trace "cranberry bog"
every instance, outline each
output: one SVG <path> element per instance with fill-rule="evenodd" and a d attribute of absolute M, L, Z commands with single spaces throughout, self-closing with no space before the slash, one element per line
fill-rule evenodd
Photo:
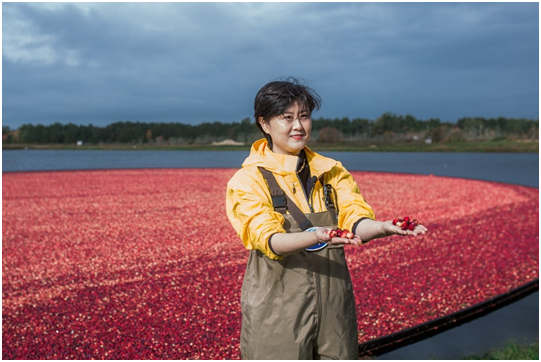
<path fill-rule="evenodd" d="M 235 169 L 148 169 L 143 170 L 68 171 L 4 173 L 2 189 L 2 351 L 4 359 L 238 359 L 241 318 L 240 291 L 248 254 L 227 220 L 225 209 L 226 184 Z M 346 246 L 346 253 L 355 291 L 359 329 L 359 343 L 365 343 L 460 311 L 538 279 L 539 243 L 539 188 L 482 181 L 417 175 L 365 172 L 351 172 L 379 220 L 392 220 L 400 216 L 415 217 L 430 230 L 426 235 L 415 237 L 392 237 L 373 241 L 363 246 Z"/>

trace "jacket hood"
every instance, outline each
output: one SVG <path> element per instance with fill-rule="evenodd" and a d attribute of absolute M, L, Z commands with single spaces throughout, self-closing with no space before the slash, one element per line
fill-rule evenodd
<path fill-rule="evenodd" d="M 290 174 L 295 172 L 299 158 L 298 156 L 287 155 L 275 153 L 269 148 L 267 139 L 263 138 L 254 142 L 250 150 L 250 154 L 243 163 L 241 167 L 256 167 L 261 166 L 276 174 L 281 175 Z M 323 156 L 314 152 L 306 146 L 304 148 L 307 160 L 310 166 L 311 172 L 314 175 L 318 176 L 328 171 L 337 164 L 337 161 Z"/>

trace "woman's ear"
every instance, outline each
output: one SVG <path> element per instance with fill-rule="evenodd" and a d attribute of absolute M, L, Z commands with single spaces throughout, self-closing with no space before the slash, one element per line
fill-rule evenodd
<path fill-rule="evenodd" d="M 258 121 L 261 126 L 261 128 L 262 128 L 264 132 L 268 134 L 269 133 L 268 130 L 268 126 L 267 122 L 262 118 L 264 117 L 259 117 Z"/>

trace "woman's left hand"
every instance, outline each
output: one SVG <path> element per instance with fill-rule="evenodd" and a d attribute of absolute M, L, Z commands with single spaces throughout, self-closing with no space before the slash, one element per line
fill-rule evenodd
<path fill-rule="evenodd" d="M 412 230 L 403 230 L 400 226 L 393 225 L 392 221 L 386 221 L 382 223 L 382 231 L 386 236 L 397 235 L 408 236 L 406 235 L 416 236 L 420 234 L 424 234 L 429 230 L 423 225 L 418 225 Z"/>

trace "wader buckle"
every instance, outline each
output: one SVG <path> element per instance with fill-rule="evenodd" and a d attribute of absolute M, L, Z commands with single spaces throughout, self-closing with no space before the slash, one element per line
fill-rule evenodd
<path fill-rule="evenodd" d="M 324 184 L 324 189 L 325 205 L 328 210 L 334 209 L 332 210 L 335 210 L 336 209 L 334 203 L 332 190 L 333 190 L 332 186 L 330 184 L 326 184 L 325 186 Z"/>
<path fill-rule="evenodd" d="M 285 195 L 280 195 L 282 196 L 272 196 L 272 202 L 275 209 L 281 209 L 279 208 L 287 209 L 287 201 Z"/>

